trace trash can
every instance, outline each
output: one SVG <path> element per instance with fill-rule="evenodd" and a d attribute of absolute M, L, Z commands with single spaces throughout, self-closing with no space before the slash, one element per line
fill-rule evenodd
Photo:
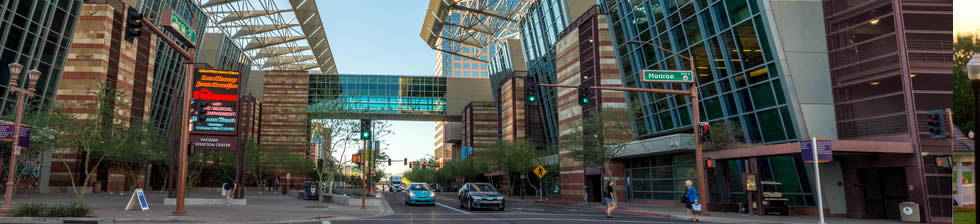
<path fill-rule="evenodd" d="M 900 216 L 902 222 L 915 223 L 920 223 L 919 205 L 914 202 L 907 201 L 898 204 Z"/>

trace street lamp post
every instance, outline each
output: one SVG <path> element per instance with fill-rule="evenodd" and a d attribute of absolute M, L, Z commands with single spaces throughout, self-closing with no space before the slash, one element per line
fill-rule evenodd
<path fill-rule="evenodd" d="M 974 53 L 973 57 L 967 64 L 968 76 L 970 80 L 972 87 L 975 100 L 974 111 L 974 125 L 971 132 L 974 131 L 980 130 L 980 121 L 977 120 L 980 119 L 980 110 L 976 109 L 980 106 L 980 53 Z M 973 138 L 974 144 L 977 145 L 977 138 Z"/>
<path fill-rule="evenodd" d="M 41 72 L 35 69 L 28 71 L 28 77 L 29 88 L 25 89 L 21 87 L 17 87 L 19 75 L 24 66 L 17 63 L 12 63 L 8 65 L 10 72 L 10 77 L 9 90 L 18 93 L 18 97 L 16 113 L 16 120 L 14 126 L 14 131 L 12 141 L 12 149 L 5 196 L 5 202 L 3 208 L 0 208 L 0 211 L 6 213 L 10 211 L 12 207 L 12 200 L 15 184 L 15 177 L 17 156 L 20 154 L 21 148 L 19 144 L 20 142 L 20 131 L 23 113 L 23 106 L 25 98 L 25 94 L 29 96 L 33 95 L 39 77 Z"/>
<path fill-rule="evenodd" d="M 692 81 L 689 95 L 691 99 L 692 107 L 692 125 L 695 150 L 695 153 L 698 178 L 698 187 L 697 189 L 700 203 L 706 205 L 708 204 L 710 198 L 707 192 L 707 181 L 704 166 L 704 162 L 702 146 L 700 142 L 700 131 L 699 127 L 700 121 L 700 110 L 697 78 L 697 74 L 695 64 L 693 58 L 679 54 L 659 46 L 646 41 L 631 40 L 631 41 L 626 42 L 630 44 L 643 44 L 651 46 L 672 54 L 678 57 L 689 61 L 692 74 Z M 705 206 L 705 210 L 707 210 L 707 206 Z"/>

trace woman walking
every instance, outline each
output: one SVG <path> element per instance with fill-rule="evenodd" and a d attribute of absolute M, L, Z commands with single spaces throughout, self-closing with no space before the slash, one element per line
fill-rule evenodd
<path fill-rule="evenodd" d="M 616 200 L 614 192 L 614 181 L 610 180 L 605 188 L 605 190 L 604 199 L 608 206 L 606 213 L 607 214 L 607 218 L 613 218 L 612 213 L 616 208 Z"/>
<path fill-rule="evenodd" d="M 693 186 L 693 182 L 691 180 L 687 180 L 684 184 L 688 187 L 686 192 L 684 194 L 683 199 L 685 203 L 685 207 L 686 207 L 688 211 L 689 221 L 698 222 L 698 214 L 700 211 L 700 205 L 698 201 L 698 195 L 696 190 Z"/>

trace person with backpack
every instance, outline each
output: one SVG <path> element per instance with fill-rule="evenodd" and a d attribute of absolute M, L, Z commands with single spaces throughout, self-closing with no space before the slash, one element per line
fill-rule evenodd
<path fill-rule="evenodd" d="M 698 195 L 696 190 L 693 186 L 693 182 L 690 180 L 686 180 L 684 184 L 688 187 L 681 199 L 682 203 L 684 203 L 688 211 L 688 221 L 699 222 L 698 217 L 699 212 L 700 214 L 701 209 L 701 205 L 698 201 Z"/>
<path fill-rule="evenodd" d="M 604 201 L 607 203 L 608 207 L 606 212 L 607 216 L 607 218 L 613 218 L 612 213 L 616 208 L 616 200 L 614 192 L 614 181 L 612 180 L 611 179 L 605 187 L 604 191 Z"/>

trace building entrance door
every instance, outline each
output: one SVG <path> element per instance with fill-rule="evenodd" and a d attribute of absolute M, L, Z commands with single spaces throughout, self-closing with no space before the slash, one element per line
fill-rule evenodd
<path fill-rule="evenodd" d="M 588 198 L 588 202 L 602 202 L 602 192 L 604 188 L 601 182 L 601 175 L 585 175 L 585 179 L 586 187 Z"/>
<path fill-rule="evenodd" d="M 905 169 L 901 167 L 894 167 L 892 168 L 878 168 L 860 169 L 858 173 L 861 179 L 861 182 L 864 187 L 865 212 L 872 218 L 886 219 L 900 219 L 900 215 L 898 209 L 898 204 L 909 199 L 906 190 Z"/>

